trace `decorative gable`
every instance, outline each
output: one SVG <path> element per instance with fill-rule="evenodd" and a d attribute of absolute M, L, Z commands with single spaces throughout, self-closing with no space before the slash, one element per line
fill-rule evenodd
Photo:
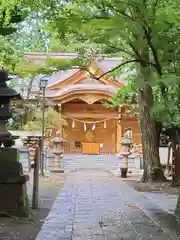
<path fill-rule="evenodd" d="M 96 79 L 95 79 L 91 77 L 86 77 L 88 78 L 85 78 L 76 83 L 77 84 L 101 84 L 105 85 L 106 84 L 101 81 Z"/>

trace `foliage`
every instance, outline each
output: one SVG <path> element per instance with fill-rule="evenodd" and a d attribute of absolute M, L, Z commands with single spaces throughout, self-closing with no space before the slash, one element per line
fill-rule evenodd
<path fill-rule="evenodd" d="M 0 67 L 3 67 L 8 69 L 11 73 L 14 71 L 16 64 L 20 61 L 21 55 L 22 53 L 18 51 L 23 49 L 21 49 L 17 48 L 18 44 L 15 44 L 15 41 L 12 40 L 14 36 L 17 37 L 17 35 L 20 31 L 20 29 L 23 25 L 23 23 L 28 16 L 29 15 L 34 11 L 40 10 L 44 9 L 53 5 L 55 1 L 49 1 L 48 3 L 45 1 L 41 1 L 41 4 L 38 4 L 33 1 L 28 1 L 24 0 L 20 1 L 12 0 L 7 1 L 1 0 L 0 3 Z M 32 33 L 34 31 L 28 31 Z"/>
<path fill-rule="evenodd" d="M 110 74 L 116 76 L 120 74 L 120 69 L 126 64 L 130 64 L 128 68 L 136 68 L 137 75 L 135 80 L 136 82 L 136 93 L 138 88 L 142 89 L 148 85 L 153 88 L 158 84 L 159 93 L 163 90 L 164 79 L 161 80 L 162 75 L 172 70 L 172 66 L 177 72 L 177 59 L 180 55 L 178 46 L 179 40 L 179 31 L 178 22 L 180 14 L 180 8 L 176 6 L 175 1 L 166 1 L 166 5 L 162 0 L 157 1 L 147 0 L 143 2 L 140 0 L 121 1 L 119 2 L 112 0 L 97 1 L 97 0 L 90 1 L 86 0 L 77 0 L 75 1 L 69 1 L 62 6 L 56 9 L 56 13 L 49 23 L 48 28 L 52 31 L 63 41 L 72 41 L 87 42 L 96 44 L 101 47 L 94 50 L 96 54 L 100 51 L 105 53 L 107 48 L 109 53 L 115 53 L 123 59 L 119 64 L 119 68 L 114 69 Z M 137 100 L 137 97 L 131 89 L 130 83 L 125 88 L 121 89 L 118 93 L 112 100 L 112 106 L 116 107 L 123 101 L 128 101 L 133 102 Z M 153 107 L 158 111 L 158 106 Z M 154 103 L 157 103 L 155 98 Z M 85 49 L 84 52 L 89 50 Z"/>
<path fill-rule="evenodd" d="M 23 58 L 15 67 L 14 72 L 15 74 L 22 78 L 31 78 L 33 79 L 40 74 L 44 74 L 49 73 L 49 72 L 46 67 L 47 66 L 45 66 L 40 63 L 36 64 L 38 63 L 30 63 L 26 62 Z"/>
<path fill-rule="evenodd" d="M 87 41 L 109 47 L 109 53 L 115 51 L 122 57 L 124 61 L 134 59 L 135 64 L 134 66 L 137 70 L 136 85 L 138 89 L 147 84 L 153 87 L 154 98 L 153 109 L 153 114 L 156 119 L 163 122 L 164 127 L 167 127 L 179 124 L 179 104 L 174 104 L 174 100 L 179 101 L 178 96 L 178 77 L 176 77 L 179 72 L 179 31 L 180 29 L 178 25 L 180 14 L 179 4 L 177 7 L 176 1 L 152 1 L 154 0 L 140 1 L 135 0 L 117 2 L 112 0 L 96 1 L 97 0 L 89 1 L 78 0 L 76 1 L 70 1 L 63 6 L 63 9 L 59 8 L 55 16 L 49 24 L 49 28 L 58 33 L 60 38 L 64 40 L 68 40 L 70 36 L 74 35 L 74 39 L 82 42 Z M 136 101 L 135 95 L 131 88 L 131 84 L 128 84 L 127 86 L 119 90 L 118 94 L 112 99 L 113 102 L 111 106 L 115 106 L 124 101 Z M 137 61 L 143 66 L 150 65 L 153 72 L 149 82 L 143 82 L 139 67 L 137 68 Z M 163 93 L 164 86 L 166 89 L 166 94 Z M 113 73 L 118 75 L 118 69 Z M 141 54 L 143 50 L 146 54 Z"/>
<path fill-rule="evenodd" d="M 128 64 L 136 69 L 137 77 L 136 76 L 137 96 L 134 100 L 138 99 L 139 109 L 140 123 L 142 138 L 145 165 L 144 172 L 144 179 L 152 178 L 150 172 L 155 169 L 154 179 L 163 180 L 163 172 L 158 170 L 160 166 L 160 161 L 158 151 L 158 135 L 155 121 L 151 113 L 152 109 L 155 105 L 153 93 L 153 88 L 159 83 L 161 97 L 163 97 L 165 88 L 164 84 L 161 80 L 166 72 L 170 73 L 167 65 L 171 66 L 174 65 L 174 55 L 175 51 L 169 43 L 174 42 L 178 39 L 177 29 L 180 16 L 180 6 L 176 4 L 176 0 L 144 0 L 131 0 L 127 1 L 105 0 L 101 1 L 97 0 L 77 0 L 66 2 L 58 9 L 49 24 L 50 29 L 57 32 L 60 38 L 65 40 L 74 35 L 75 41 L 85 42 L 87 41 L 109 47 L 117 51 L 122 60 L 112 71 L 116 70 L 118 74 L 118 70 Z M 117 102 L 122 99 L 126 100 L 130 97 L 132 99 L 129 95 L 129 86 L 127 86 L 118 93 L 119 100 L 117 98 L 113 100 L 113 104 L 117 105 Z M 167 57 L 164 53 L 168 51 Z"/>
<path fill-rule="evenodd" d="M 45 109 L 44 120 L 45 133 L 47 133 L 53 129 L 57 129 L 58 131 L 62 131 L 63 126 L 66 126 L 67 124 L 67 123 L 60 113 L 51 108 Z M 41 131 L 42 129 L 42 110 L 38 108 L 38 109 L 29 114 L 27 123 L 26 124 L 24 127 L 24 130 L 33 131 Z"/>
<path fill-rule="evenodd" d="M 48 0 L 50 1 L 43 0 L 39 1 L 29 0 L 10 0 L 6 1 L 2 0 L 0 2 L 0 36 L 6 36 L 6 40 L 8 40 L 16 49 L 22 53 L 26 51 L 46 51 L 50 37 L 49 33 L 44 29 L 44 25 L 48 22 L 43 17 L 46 13 L 46 16 L 53 14 L 53 9 L 55 9 L 56 0 Z"/>
<path fill-rule="evenodd" d="M 174 127 L 179 127 L 180 125 L 180 100 L 179 96 L 180 92 L 180 81 L 179 76 L 167 74 L 168 75 L 164 75 L 162 79 L 165 89 L 165 93 L 163 94 L 162 95 L 160 84 L 155 87 L 154 88 L 154 100 L 155 104 L 152 110 L 153 114 L 155 118 L 156 119 L 162 123 L 164 128 L 167 129 Z"/>
<path fill-rule="evenodd" d="M 10 106 L 10 110 L 12 114 L 12 119 L 10 119 L 7 126 L 9 130 L 21 130 L 26 122 L 27 120 L 27 116 L 31 114 L 32 112 L 36 110 L 37 106 L 36 105 L 31 103 L 18 102 L 14 104 L 12 103 Z"/>
<path fill-rule="evenodd" d="M 42 75 L 46 76 L 51 74 L 57 71 L 68 69 L 70 68 L 79 66 L 81 64 L 82 66 L 81 59 L 78 57 L 70 59 L 57 59 L 49 58 L 47 57 L 45 64 L 41 62 L 35 63 L 29 63 L 26 59 L 22 58 L 15 66 L 13 70 L 13 73 L 23 78 L 28 78 L 26 77 L 33 79 L 39 75 L 44 76 Z"/>
<path fill-rule="evenodd" d="M 18 53 L 17 53 L 15 48 L 2 36 L 0 36 L 0 67 L 3 67 L 9 70 L 11 71 L 9 72 L 13 72 L 14 69 L 16 64 L 18 61 L 19 57 Z"/>
<path fill-rule="evenodd" d="M 112 102 L 110 103 L 104 103 L 105 107 L 110 108 L 117 108 L 122 104 L 128 104 L 129 106 L 129 112 L 137 117 L 139 117 L 139 110 L 137 96 L 137 88 L 136 81 L 136 77 L 135 75 L 129 77 L 127 83 L 124 87 L 120 88 L 119 89 L 117 93 L 112 97 Z"/>
<path fill-rule="evenodd" d="M 164 12 L 164 1 L 147 1 L 143 2 L 139 0 L 137 1 L 132 0 L 128 1 L 122 1 L 118 2 L 113 0 L 105 0 L 100 2 L 96 0 L 91 1 L 77 0 L 65 3 L 60 8 L 56 8 L 56 13 L 49 24 L 49 28 L 58 33 L 60 38 L 68 40 L 74 33 L 74 38 L 80 42 L 89 41 L 89 42 L 104 45 L 119 52 L 125 58 L 130 56 L 130 58 L 135 57 L 139 62 L 151 64 L 160 73 L 160 69 L 158 69 L 158 60 L 155 55 L 154 50 L 154 44 L 157 45 L 158 49 L 162 48 L 162 40 L 157 41 L 157 37 L 162 30 L 162 28 L 170 30 L 169 22 L 172 22 L 172 16 L 168 16 L 168 11 Z M 151 62 L 139 52 L 140 48 L 144 47 L 147 45 L 152 54 L 152 60 Z M 174 6 L 168 5 L 169 2 L 167 1 L 166 9 L 173 11 Z M 173 18 L 178 20 L 177 8 Z M 162 21 L 162 17 L 166 16 L 166 22 Z M 139 35 L 140 32 L 142 36 Z"/>
<path fill-rule="evenodd" d="M 12 35 L 10 39 L 9 39 L 12 44 L 14 44 L 17 50 L 23 53 L 25 52 L 40 51 L 46 52 L 48 50 L 50 39 L 51 41 L 50 34 L 46 31 L 45 31 L 43 27 L 46 21 L 42 18 L 42 14 L 34 11 L 29 13 L 28 17 L 20 24 L 17 32 Z"/>
<path fill-rule="evenodd" d="M 27 17 L 28 13 L 27 9 L 21 7 L 13 1 L 8 1 L 8 3 L 1 0 L 0 5 L 0 67 L 2 67 L 6 68 L 12 72 L 14 71 L 15 66 L 19 59 L 19 55 L 14 46 L 10 43 L 9 39 L 12 34 L 16 32 L 18 28 L 18 24 L 20 24 Z"/>
<path fill-rule="evenodd" d="M 23 8 L 19 6 L 21 5 L 14 2 L 16 1 L 11 1 L 7 3 L 6 3 L 3 1 L 1 1 L 0 4 L 0 35 L 5 36 L 9 35 L 17 31 L 17 24 L 23 21 L 27 17 L 28 13 L 28 12 L 27 8 Z"/>
<path fill-rule="evenodd" d="M 132 76 L 131 78 L 130 76 L 128 80 L 127 78 L 127 84 L 123 87 L 118 90 L 117 94 L 112 97 L 112 104 L 110 104 L 110 107 L 114 107 L 115 108 L 119 106 L 121 104 L 126 103 L 133 104 L 137 104 L 137 91 L 136 80 L 136 76 Z"/>
<path fill-rule="evenodd" d="M 150 0 L 143 1 L 139 0 L 120 1 L 110 0 L 99 1 L 95 0 L 91 1 L 87 0 L 78 0 L 74 1 L 63 2 L 62 5 L 57 6 L 54 14 L 48 24 L 48 29 L 59 37 L 60 41 L 72 42 L 87 43 L 95 44 L 94 53 L 115 53 L 122 58 L 123 64 L 120 60 L 119 67 L 114 70 L 112 75 L 118 75 L 120 67 L 131 62 L 131 67 L 135 67 L 139 75 L 137 79 L 137 87 L 143 87 L 143 84 L 153 85 L 157 79 L 175 65 L 174 59 L 180 56 L 178 44 L 179 42 L 179 31 L 180 29 L 178 25 L 180 13 L 180 9 L 179 5 L 177 6 L 176 1 Z M 153 73 L 149 75 L 150 81 L 143 82 L 138 63 L 145 68 L 148 66 Z M 89 45 L 84 45 L 84 52 L 87 52 Z"/>

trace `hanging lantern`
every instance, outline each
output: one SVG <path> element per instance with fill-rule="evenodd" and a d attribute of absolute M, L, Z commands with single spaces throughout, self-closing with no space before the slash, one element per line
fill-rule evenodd
<path fill-rule="evenodd" d="M 104 128 L 108 127 L 107 126 L 106 120 L 104 120 Z"/>
<path fill-rule="evenodd" d="M 96 127 L 96 126 L 95 122 L 92 127 L 93 132 L 94 131 Z"/>
<path fill-rule="evenodd" d="M 72 128 L 75 128 L 75 120 L 73 120 L 72 124 Z"/>
<path fill-rule="evenodd" d="M 86 131 L 87 127 L 86 126 L 86 122 L 84 122 L 84 131 Z"/>

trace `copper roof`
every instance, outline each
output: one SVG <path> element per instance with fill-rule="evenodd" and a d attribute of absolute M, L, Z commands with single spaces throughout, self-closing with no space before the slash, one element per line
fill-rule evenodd
<path fill-rule="evenodd" d="M 86 90 L 98 90 L 106 92 L 113 94 L 115 94 L 118 90 L 118 88 L 113 86 L 100 84 L 76 84 L 74 85 L 70 85 L 60 90 L 49 90 L 46 92 L 46 96 L 49 97 L 54 97 L 66 94 L 72 92 L 80 90 L 84 91 L 84 94 Z"/>
<path fill-rule="evenodd" d="M 48 87 L 54 84 L 55 83 L 57 83 L 67 79 L 80 70 L 78 69 L 66 69 L 68 70 L 64 70 L 53 73 L 51 76 L 46 77 L 48 80 Z"/>

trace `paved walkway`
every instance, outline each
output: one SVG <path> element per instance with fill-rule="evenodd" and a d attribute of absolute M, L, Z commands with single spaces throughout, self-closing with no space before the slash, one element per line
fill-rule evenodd
<path fill-rule="evenodd" d="M 69 173 L 65 184 L 52 208 L 50 213 L 36 239 L 37 240 L 116 240 L 139 240 L 143 239 L 148 240 L 152 239 L 161 240 L 180 239 L 180 224 L 173 215 L 169 214 L 161 209 L 153 202 L 142 193 L 137 192 L 122 181 L 107 171 L 88 169 L 90 170 L 80 170 Z"/>

